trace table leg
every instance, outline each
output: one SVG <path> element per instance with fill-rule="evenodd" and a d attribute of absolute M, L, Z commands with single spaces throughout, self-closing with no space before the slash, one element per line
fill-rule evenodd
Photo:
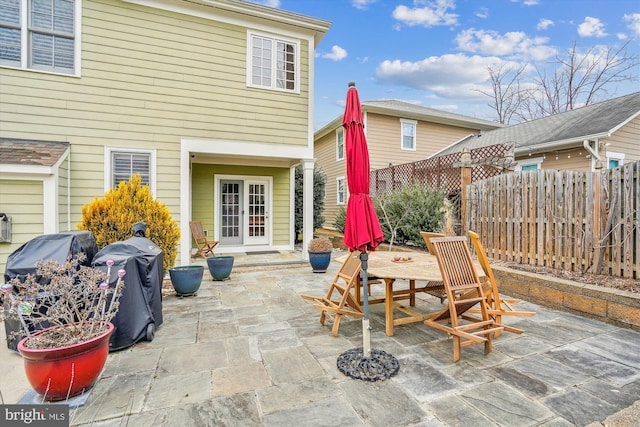
<path fill-rule="evenodd" d="M 389 336 L 394 336 L 394 319 L 393 310 L 394 304 L 393 287 L 394 279 L 385 278 L 385 313 L 386 335 Z"/>
<path fill-rule="evenodd" d="M 410 306 L 415 306 L 415 299 L 416 301 L 415 292 L 415 280 L 410 280 Z"/>

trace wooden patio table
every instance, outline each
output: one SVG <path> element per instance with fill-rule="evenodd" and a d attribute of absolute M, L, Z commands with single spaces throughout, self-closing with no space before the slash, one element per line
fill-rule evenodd
<path fill-rule="evenodd" d="M 382 279 L 385 284 L 385 297 L 368 300 L 369 304 L 385 303 L 385 317 L 386 333 L 389 337 L 394 335 L 394 326 L 423 321 L 431 313 L 422 313 L 414 309 L 416 293 L 437 289 L 443 289 L 442 277 L 436 257 L 425 252 L 405 252 L 375 251 L 369 253 L 367 273 L 369 279 Z M 409 289 L 394 289 L 394 282 L 400 279 L 409 281 Z M 485 277 L 481 268 L 474 260 L 475 267 L 480 277 Z M 411 257 L 410 261 L 393 261 L 394 257 Z M 361 301 L 360 286 L 356 286 L 356 301 Z M 394 310 L 400 311 L 407 316 L 394 318 Z M 339 262 L 344 262 L 348 254 L 335 258 Z M 409 299 L 409 307 L 396 301 Z M 416 281 L 425 282 L 424 286 L 416 287 Z"/>

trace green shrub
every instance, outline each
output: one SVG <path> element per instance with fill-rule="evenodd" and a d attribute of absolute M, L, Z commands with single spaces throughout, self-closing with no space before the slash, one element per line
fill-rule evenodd
<path fill-rule="evenodd" d="M 340 207 L 338 212 L 332 225 L 335 229 L 341 233 L 344 233 L 346 220 L 346 209 L 344 205 L 340 206 Z"/>
<path fill-rule="evenodd" d="M 98 248 L 101 249 L 111 243 L 128 239 L 133 236 L 133 224 L 144 221 L 147 225 L 147 237 L 164 251 L 164 259 L 163 268 L 165 272 L 174 265 L 177 255 L 177 247 L 180 236 L 180 231 L 178 223 L 172 219 L 170 212 L 164 203 L 154 199 L 148 186 L 142 186 L 140 176 L 135 174 L 126 182 L 120 182 L 118 186 L 108 191 L 102 198 L 98 198 L 82 207 L 82 221 L 77 225 L 78 229 L 91 231 L 95 237 Z"/>
<path fill-rule="evenodd" d="M 424 240 L 420 235 L 420 231 L 439 231 L 442 227 L 445 217 L 445 195 L 443 191 L 428 187 L 424 187 L 418 184 L 410 184 L 388 194 L 377 195 L 373 199 L 374 203 L 386 241 L 392 244 L 396 242 L 403 244 L 410 242 L 418 246 L 425 246 Z"/>

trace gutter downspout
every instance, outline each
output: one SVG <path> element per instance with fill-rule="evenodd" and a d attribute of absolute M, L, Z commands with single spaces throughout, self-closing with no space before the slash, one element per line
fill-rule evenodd
<path fill-rule="evenodd" d="M 598 152 L 599 140 L 597 139 L 594 141 L 595 149 L 591 147 L 589 140 L 583 140 L 583 146 L 592 156 L 592 170 L 598 169 L 602 168 L 602 164 L 600 156 Z"/>

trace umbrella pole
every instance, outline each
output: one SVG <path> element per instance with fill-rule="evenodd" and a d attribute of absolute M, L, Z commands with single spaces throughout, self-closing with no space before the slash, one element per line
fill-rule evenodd
<path fill-rule="evenodd" d="M 368 252 L 365 251 L 360 254 L 361 265 L 362 271 L 364 316 L 362 324 L 363 330 L 363 356 L 366 358 L 370 358 L 371 353 L 370 334 L 369 316 L 368 295 L 368 279 L 367 275 L 368 261 Z"/>

